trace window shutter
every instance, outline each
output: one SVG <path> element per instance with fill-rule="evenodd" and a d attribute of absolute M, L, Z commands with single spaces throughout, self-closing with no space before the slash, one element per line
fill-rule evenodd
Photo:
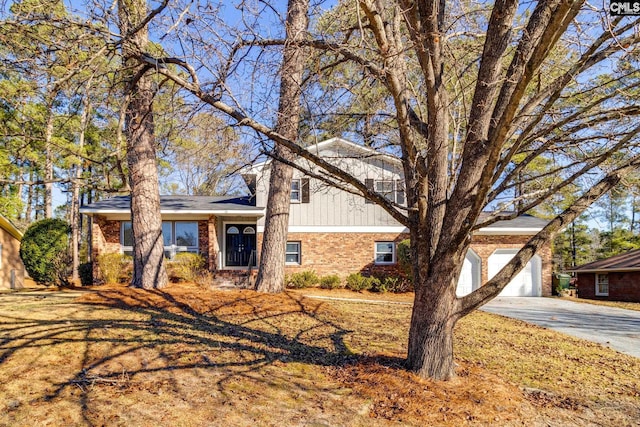
<path fill-rule="evenodd" d="M 310 180 L 307 176 L 306 178 L 301 178 L 301 203 L 309 203 L 310 201 L 310 189 L 309 184 Z"/>
<path fill-rule="evenodd" d="M 374 191 L 374 180 L 369 178 L 365 179 L 365 184 L 366 188 L 372 191 Z M 365 198 L 365 203 L 368 204 L 372 204 L 373 202 L 368 199 Z"/>
<path fill-rule="evenodd" d="M 402 180 L 396 180 L 396 203 L 402 205 L 406 204 L 405 203 L 405 194 L 404 181 Z"/>

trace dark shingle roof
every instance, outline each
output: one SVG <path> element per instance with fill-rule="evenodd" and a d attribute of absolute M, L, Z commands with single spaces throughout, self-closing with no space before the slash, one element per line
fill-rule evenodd
<path fill-rule="evenodd" d="M 160 196 L 161 212 L 172 211 L 181 211 L 200 212 L 204 213 L 216 211 L 262 211 L 263 209 L 252 204 L 251 198 L 247 197 L 221 196 L 182 196 L 170 195 L 170 196 Z M 130 208 L 130 196 L 118 196 L 102 200 L 82 207 L 80 212 L 84 213 L 117 212 L 115 211 L 129 212 Z"/>
<path fill-rule="evenodd" d="M 638 249 L 604 259 L 599 260 L 579 266 L 569 271 L 581 272 L 612 271 L 626 271 L 638 269 L 640 270 L 640 249 Z"/>
<path fill-rule="evenodd" d="M 504 220 L 498 221 L 488 226 L 488 228 L 538 228 L 540 229 L 544 227 L 548 224 L 548 220 L 542 219 L 528 214 L 524 214 L 510 220 Z M 488 212 L 482 212 L 478 221 L 478 222 L 482 222 L 489 214 Z"/>

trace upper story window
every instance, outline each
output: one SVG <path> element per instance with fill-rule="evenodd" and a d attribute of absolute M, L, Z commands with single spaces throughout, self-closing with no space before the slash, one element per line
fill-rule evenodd
<path fill-rule="evenodd" d="M 301 180 L 299 179 L 293 179 L 291 182 L 291 188 L 290 199 L 292 203 L 300 203 L 301 201 Z"/>
<path fill-rule="evenodd" d="M 165 256 L 171 259 L 178 252 L 190 252 L 199 253 L 198 232 L 198 223 L 195 221 L 162 221 L 162 228 Z M 121 244 L 123 253 L 131 255 L 133 251 L 133 239 L 132 226 L 130 221 L 121 221 Z"/>
<path fill-rule="evenodd" d="M 609 285 L 608 274 L 596 273 L 595 294 L 598 296 L 609 296 Z"/>
<path fill-rule="evenodd" d="M 290 199 L 291 203 L 310 203 L 310 187 L 309 183 L 310 181 L 308 177 L 303 177 L 301 178 L 296 178 L 291 181 L 291 186 Z"/>
<path fill-rule="evenodd" d="M 400 180 L 375 180 L 373 183 L 373 190 L 382 195 L 388 200 L 401 205 L 405 204 L 405 198 L 404 181 Z"/>

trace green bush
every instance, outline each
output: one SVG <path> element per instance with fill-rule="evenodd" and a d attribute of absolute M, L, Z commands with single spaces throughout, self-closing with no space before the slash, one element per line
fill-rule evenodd
<path fill-rule="evenodd" d="M 300 272 L 285 276 L 285 285 L 289 288 L 294 288 L 298 289 L 311 287 L 315 286 L 320 282 L 320 278 L 318 276 L 315 271 L 309 270 Z"/>
<path fill-rule="evenodd" d="M 398 261 L 399 265 L 403 272 L 409 277 L 411 277 L 411 262 L 412 264 L 411 256 L 410 239 L 405 239 L 397 244 Z"/>
<path fill-rule="evenodd" d="M 93 266 L 91 262 L 89 262 L 80 264 L 78 270 L 79 276 L 82 286 L 89 286 L 93 285 Z"/>
<path fill-rule="evenodd" d="M 341 287 L 342 285 L 341 280 L 339 276 L 334 274 L 335 275 L 329 275 L 325 276 L 320 279 L 320 287 L 324 289 L 336 289 Z"/>
<path fill-rule="evenodd" d="M 359 273 L 353 273 L 346 277 L 346 288 L 354 291 L 359 292 L 370 289 L 371 283 L 368 278 Z"/>
<path fill-rule="evenodd" d="M 128 275 L 131 270 L 132 258 L 128 255 L 117 253 L 107 253 L 98 256 L 97 260 L 101 278 L 106 283 L 123 283 L 128 280 Z"/>
<path fill-rule="evenodd" d="M 69 224 L 60 219 L 44 219 L 31 224 L 22 238 L 20 249 L 20 255 L 26 270 L 31 278 L 39 284 L 50 285 L 63 285 L 68 283 L 69 265 L 69 235 L 71 230 Z"/>
<path fill-rule="evenodd" d="M 183 281 L 196 283 L 199 279 L 205 269 L 205 265 L 206 263 L 204 257 L 196 253 L 182 252 L 178 252 L 168 264 L 167 264 L 170 277 L 178 281 Z"/>

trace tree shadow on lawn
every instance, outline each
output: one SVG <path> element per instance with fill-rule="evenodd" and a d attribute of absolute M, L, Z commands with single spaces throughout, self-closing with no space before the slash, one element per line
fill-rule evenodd
<path fill-rule="evenodd" d="M 77 303 L 94 305 L 102 309 L 93 311 L 91 316 L 84 316 L 77 312 L 59 320 L 16 318 L 4 320 L 4 337 L 0 350 L 0 366 L 22 349 L 67 345 L 79 360 L 59 370 L 62 381 L 53 382 L 35 399 L 44 403 L 75 395 L 84 424 L 95 425 L 105 421 L 93 403 L 95 386 L 111 388 L 123 393 L 139 390 L 152 393 L 167 387 L 185 401 L 194 400 L 183 376 L 204 378 L 216 388 L 215 395 L 223 399 L 234 399 L 234 387 L 245 381 L 257 387 L 251 393 L 261 393 L 271 387 L 312 392 L 313 387 L 326 391 L 327 383 L 321 381 L 316 385 L 308 379 L 314 375 L 299 368 L 296 364 L 340 367 L 363 359 L 350 351 L 344 339 L 350 332 L 332 319 L 336 315 L 320 302 L 307 300 L 293 294 L 265 295 L 249 291 L 233 292 L 214 292 L 191 289 L 183 290 L 176 286 L 166 291 L 147 291 L 122 287 L 114 287 L 84 291 Z M 380 357 L 378 363 L 398 367 L 403 363 L 402 358 Z M 48 369 L 34 360 L 32 368 Z"/>

